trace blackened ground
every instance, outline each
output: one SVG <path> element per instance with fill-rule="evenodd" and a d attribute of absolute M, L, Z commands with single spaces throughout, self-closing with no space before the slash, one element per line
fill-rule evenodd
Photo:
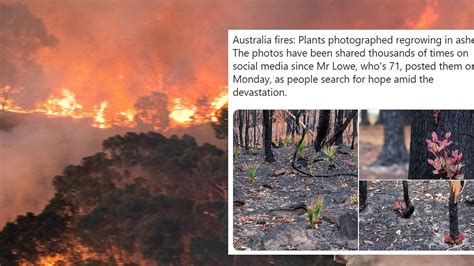
<path fill-rule="evenodd" d="M 464 232 L 465 240 L 461 245 L 451 246 L 444 243 L 444 235 L 449 232 L 448 207 L 449 188 L 446 180 L 435 181 L 409 181 L 409 191 L 411 200 L 415 208 L 414 214 L 408 219 L 401 218 L 393 209 L 393 205 L 397 201 L 403 202 L 402 181 L 386 181 L 368 181 L 368 190 L 367 207 L 360 215 L 360 250 L 474 250 L 473 228 L 474 224 L 474 206 L 467 203 L 474 194 L 474 184 L 468 183 L 462 195 L 462 199 L 458 204 L 459 226 L 460 231 Z"/>
<path fill-rule="evenodd" d="M 240 156 L 234 159 L 234 220 L 234 235 L 233 239 L 234 247 L 239 250 L 353 250 L 357 248 L 357 177 L 344 175 L 327 178 L 321 178 L 304 176 L 292 169 L 290 163 L 294 147 L 282 148 L 273 149 L 277 161 L 271 164 L 263 163 L 257 172 L 256 182 L 252 183 L 247 179 L 243 163 L 253 162 L 262 163 L 264 157 L 263 150 L 252 149 L 248 152 L 242 151 Z M 346 148 L 346 154 L 337 153 L 337 161 L 344 169 L 337 167 L 333 170 L 328 170 L 328 162 L 325 160 L 310 164 L 313 174 L 327 174 L 348 171 L 357 173 L 357 150 L 352 152 Z M 324 204 L 322 214 L 322 222 L 317 228 L 309 229 L 309 222 L 305 210 L 300 208 L 293 208 L 299 204 L 307 204 L 320 195 L 324 195 Z M 314 151 L 311 146 L 306 148 L 305 157 L 310 158 Z"/>

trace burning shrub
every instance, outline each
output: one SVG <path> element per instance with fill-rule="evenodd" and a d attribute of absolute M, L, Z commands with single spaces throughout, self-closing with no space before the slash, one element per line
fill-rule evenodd
<path fill-rule="evenodd" d="M 437 175 L 443 179 L 459 179 L 459 180 L 464 178 L 464 174 L 461 173 L 461 169 L 464 165 L 461 161 L 463 154 L 456 150 L 449 152 L 448 148 L 453 142 L 448 140 L 452 132 L 446 132 L 444 140 L 439 139 L 437 133 L 433 132 L 430 139 L 426 140 L 428 146 L 428 150 L 435 156 L 434 160 L 428 158 L 428 163 L 434 167 L 433 173 Z"/>

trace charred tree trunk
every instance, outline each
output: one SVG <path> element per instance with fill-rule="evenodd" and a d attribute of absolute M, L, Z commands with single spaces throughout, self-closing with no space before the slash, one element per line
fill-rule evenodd
<path fill-rule="evenodd" d="M 432 154 L 428 151 L 426 142 L 425 140 L 430 139 L 433 132 L 436 132 L 439 138 L 444 139 L 447 132 L 453 133 L 449 139 L 452 143 L 449 147 L 450 150 L 459 150 L 463 155 L 462 162 L 466 163 L 462 170 L 465 175 L 464 179 L 474 179 L 474 163 L 470 163 L 474 161 L 474 111 L 470 110 L 444 110 L 437 112 L 429 110 L 427 111 L 414 111 L 411 133 L 409 172 L 409 179 L 438 179 L 439 177 L 433 174 L 433 170 L 432 166 L 428 164 L 427 159 L 434 159 Z"/>
<path fill-rule="evenodd" d="M 360 196 L 359 205 L 359 211 L 363 211 L 366 207 L 367 193 L 367 185 L 368 185 L 367 181 L 359 181 L 359 198 Z"/>
<path fill-rule="evenodd" d="M 415 209 L 410 200 L 409 195 L 408 181 L 402 181 L 403 185 L 404 200 L 405 204 L 405 208 L 401 209 L 401 211 L 400 213 L 403 218 L 410 218 L 413 213 Z"/>
<path fill-rule="evenodd" d="M 249 144 L 250 138 L 249 134 L 250 120 L 250 112 L 251 111 L 247 110 L 245 112 L 246 116 L 245 114 L 245 149 L 248 150 L 249 148 Z"/>
<path fill-rule="evenodd" d="M 317 153 L 321 150 L 323 142 L 326 138 L 328 134 L 329 129 L 330 117 L 330 110 L 320 110 L 318 122 L 316 140 L 314 146 Z"/>
<path fill-rule="evenodd" d="M 263 110 L 263 119 L 264 137 L 265 162 L 273 162 L 275 161 L 272 150 L 272 128 L 271 111 L 269 110 Z"/>
<path fill-rule="evenodd" d="M 366 126 L 370 125 L 370 123 L 368 115 L 368 110 L 361 110 L 361 118 L 360 125 L 362 126 Z"/>
<path fill-rule="evenodd" d="M 449 203 L 448 207 L 449 209 L 449 234 L 452 240 L 453 240 L 457 239 L 459 234 L 458 215 L 456 196 L 454 192 L 450 188 Z"/>
<path fill-rule="evenodd" d="M 348 125 L 353 118 L 354 118 L 358 111 L 356 110 L 354 110 L 350 112 L 346 119 L 342 124 L 338 125 L 336 125 L 334 133 L 334 136 L 330 139 L 328 140 L 327 144 L 329 145 L 333 145 L 335 142 L 335 140 L 342 136 Z"/>
<path fill-rule="evenodd" d="M 408 156 L 404 141 L 405 138 L 404 135 L 403 111 L 388 110 L 384 110 L 379 113 L 384 116 L 385 121 L 384 126 L 384 144 L 381 152 L 378 158 L 372 165 L 377 165 L 386 166 L 396 164 L 402 164 L 408 162 Z"/>
<path fill-rule="evenodd" d="M 351 149 L 353 150 L 355 147 L 355 140 L 358 136 L 358 115 L 356 114 L 352 121 L 353 121 L 352 126 L 352 138 Z"/>
<path fill-rule="evenodd" d="M 300 135 L 300 118 L 302 113 L 303 112 L 299 110 L 295 110 L 295 114 L 296 120 L 294 125 L 294 129 L 292 133 L 294 136 L 295 132 Z"/>
<path fill-rule="evenodd" d="M 253 138 L 253 142 L 255 149 L 257 146 L 257 131 L 256 133 L 257 125 L 257 110 L 253 110 Z"/>
<path fill-rule="evenodd" d="M 316 132 L 317 116 L 317 112 L 315 109 L 313 116 L 313 121 L 312 128 L 313 132 Z M 314 145 L 315 141 L 314 137 L 313 139 L 312 137 L 312 145 Z"/>
<path fill-rule="evenodd" d="M 295 117 L 294 121 L 291 117 L 287 117 L 287 136 L 288 134 L 288 133 L 291 134 L 291 137 L 294 142 L 295 135 L 295 131 L 299 133 L 299 121 L 301 112 L 298 110 L 290 110 L 290 113 Z M 288 128 L 290 131 L 291 132 L 288 132 Z M 289 125 L 289 128 L 288 127 Z"/>
<path fill-rule="evenodd" d="M 405 110 L 403 113 L 403 117 L 404 125 L 407 126 L 411 125 L 413 118 L 413 113 L 417 111 L 409 110 Z"/>
<path fill-rule="evenodd" d="M 336 129 L 341 127 L 343 126 L 344 114 L 344 110 L 339 110 L 337 113 L 336 117 L 337 117 L 335 125 L 336 125 Z M 335 144 L 338 145 L 342 145 L 343 143 L 343 134 L 340 134 L 335 140 Z"/>
<path fill-rule="evenodd" d="M 378 125 L 383 125 L 385 122 L 384 112 L 380 111 L 375 124 Z"/>
<path fill-rule="evenodd" d="M 275 125 L 275 128 L 274 133 L 272 133 L 275 137 L 275 142 L 278 147 L 280 144 L 279 126 L 279 121 L 277 119 L 273 119 L 273 115 L 274 115 L 272 112 L 272 118 L 271 116 L 272 123 L 276 124 Z M 275 112 L 274 110 L 273 112 Z"/>
<path fill-rule="evenodd" d="M 239 109 L 238 114 L 239 119 L 238 117 L 239 122 L 238 126 L 239 130 L 239 146 L 243 146 L 244 145 L 243 136 L 243 122 L 244 124 L 243 115 L 244 111 Z"/>
<path fill-rule="evenodd" d="M 289 136 L 291 134 L 292 130 L 292 123 L 293 125 L 292 119 L 289 115 L 285 113 L 285 117 L 286 127 L 285 137 Z"/>

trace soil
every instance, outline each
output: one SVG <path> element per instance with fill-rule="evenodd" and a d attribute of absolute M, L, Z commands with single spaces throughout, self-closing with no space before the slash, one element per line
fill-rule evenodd
<path fill-rule="evenodd" d="M 252 149 L 247 152 L 242 148 L 239 157 L 234 159 L 234 232 L 233 243 L 235 248 L 240 250 L 357 250 L 357 195 L 358 185 L 356 176 L 344 175 L 325 178 L 305 176 L 294 170 L 291 166 L 291 159 L 295 148 L 292 144 L 289 148 L 282 147 L 273 149 L 276 162 L 272 163 L 263 163 L 264 154 L 262 149 Z M 313 174 L 329 174 L 345 172 L 357 173 L 357 150 L 351 151 L 346 145 L 341 150 L 344 154 L 338 152 L 336 159 L 338 166 L 334 169 L 328 169 L 329 163 L 321 153 L 316 158 L 313 147 L 308 145 L 302 158 L 312 158 L 300 162 L 302 168 L 308 172 L 307 163 Z M 309 221 L 304 207 L 313 202 L 316 196 L 324 196 L 324 202 L 321 214 L 321 222 L 314 228 L 309 228 Z M 247 177 L 244 165 L 249 163 L 260 164 L 255 181 L 251 182 Z"/>
<path fill-rule="evenodd" d="M 474 190 L 473 184 L 467 184 L 458 205 L 459 229 L 464 233 L 465 239 L 462 244 L 455 246 L 444 244 L 444 235 L 449 232 L 448 207 L 448 199 L 449 195 L 448 182 L 443 180 L 437 181 L 409 181 L 409 194 L 415 209 L 413 215 L 407 219 L 403 218 L 393 210 L 393 206 L 396 201 L 403 202 L 402 181 L 386 181 L 368 181 L 368 190 L 367 207 L 360 214 L 359 228 L 360 232 L 360 250 L 415 250 L 419 251 L 438 250 L 474 250 L 473 230 L 474 222 L 474 205 L 470 204 Z"/>
<path fill-rule="evenodd" d="M 372 166 L 371 164 L 376 161 L 382 149 L 384 140 L 383 131 L 383 125 L 374 125 L 370 126 L 360 126 L 360 179 L 365 180 L 370 180 L 387 179 L 398 180 L 407 179 L 408 175 L 408 163 L 391 165 L 386 167 L 380 166 Z M 408 125 L 405 129 L 405 146 L 409 151 L 410 139 L 410 128 Z"/>
<path fill-rule="evenodd" d="M 463 256 L 442 255 L 444 256 L 436 255 L 437 256 L 419 255 L 414 256 L 412 255 L 404 255 L 376 256 L 362 256 L 343 256 L 346 261 L 347 261 L 346 266 L 388 266 L 411 265 L 422 266 L 445 265 L 468 266 L 472 265 L 472 257 L 467 255 Z"/>

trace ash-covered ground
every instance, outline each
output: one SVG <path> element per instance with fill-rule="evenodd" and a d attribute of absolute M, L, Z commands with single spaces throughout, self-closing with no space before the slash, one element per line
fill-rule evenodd
<path fill-rule="evenodd" d="M 403 218 L 393 210 L 394 203 L 398 201 L 403 202 L 402 181 L 386 181 L 368 181 L 368 190 L 367 207 L 360 215 L 359 219 L 360 241 L 360 250 L 367 250 L 474 250 L 473 228 L 474 224 L 474 205 L 470 204 L 474 193 L 474 188 L 472 182 L 468 183 L 463 192 L 462 197 L 458 205 L 459 229 L 466 235 L 463 244 L 451 246 L 444 243 L 444 235 L 449 232 L 448 206 L 449 193 L 448 182 L 444 180 L 420 181 L 408 181 L 410 197 L 415 208 L 413 215 L 407 219 Z"/>
<path fill-rule="evenodd" d="M 233 244 L 236 249 L 242 250 L 357 250 L 357 177 L 345 175 L 324 178 L 304 176 L 293 169 L 290 162 L 294 150 L 294 146 L 287 148 L 282 147 L 273 150 L 277 162 L 271 164 L 262 162 L 264 157 L 263 150 L 253 149 L 247 152 L 243 148 L 238 158 L 234 158 L 234 210 L 233 214 L 234 228 Z M 352 151 L 346 147 L 343 152 L 337 155 L 337 162 L 341 167 L 328 171 L 328 162 L 324 160 L 312 163 L 314 151 L 310 145 L 302 157 L 309 158 L 310 165 L 303 169 L 311 168 L 312 174 L 328 174 L 344 172 L 357 173 L 357 150 Z M 313 201 L 318 195 L 324 195 L 324 203 L 322 213 L 322 222 L 314 229 L 309 228 L 309 221 L 305 210 L 301 206 Z M 243 165 L 250 162 L 263 163 L 258 170 L 255 182 L 249 182 Z"/>

